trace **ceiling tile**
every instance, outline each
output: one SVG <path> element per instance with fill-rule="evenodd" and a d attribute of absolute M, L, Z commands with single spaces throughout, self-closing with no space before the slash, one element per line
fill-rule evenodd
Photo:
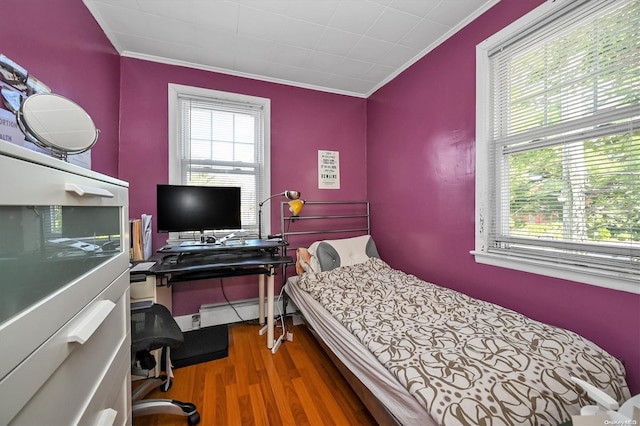
<path fill-rule="evenodd" d="M 378 39 L 392 42 L 396 42 L 400 39 L 418 23 L 422 18 L 392 9 L 386 9 L 366 33 L 367 36 Z"/>
<path fill-rule="evenodd" d="M 100 15 L 104 22 L 106 23 L 108 31 L 123 34 L 135 34 L 139 25 L 136 24 L 145 18 L 146 13 L 135 9 L 124 8 L 107 4 L 101 4 L 100 9 Z"/>
<path fill-rule="evenodd" d="M 275 63 L 279 63 L 296 67 L 300 67 L 304 65 L 309 55 L 310 51 L 311 50 L 282 44 L 275 44 L 273 47 L 270 60 Z"/>
<path fill-rule="evenodd" d="M 427 19 L 452 27 L 454 27 L 468 16 L 472 10 L 481 8 L 486 1 L 487 0 L 447 0 L 439 3 L 437 7 L 427 15 Z"/>
<path fill-rule="evenodd" d="M 404 46 L 422 50 L 430 46 L 424 41 L 430 41 L 432 43 L 438 40 L 450 30 L 450 27 L 430 20 L 422 20 L 398 42 L 403 46 Z"/>
<path fill-rule="evenodd" d="M 315 47 L 316 44 L 324 32 L 325 27 L 318 25 L 294 19 L 288 18 L 280 28 L 279 37 L 279 41 L 284 44 L 311 49 Z"/>
<path fill-rule="evenodd" d="M 238 26 L 237 33 L 263 39 L 277 41 L 281 33 L 281 29 L 285 25 L 287 18 L 282 15 L 262 11 L 249 7 L 241 6 L 239 10 L 238 21 Z"/>
<path fill-rule="evenodd" d="M 280 63 L 270 62 L 267 66 L 266 70 L 269 75 L 276 79 L 286 81 L 302 83 L 304 82 L 304 72 L 301 68 Z"/>
<path fill-rule="evenodd" d="M 335 87 L 340 90 L 358 92 L 365 93 L 371 90 L 374 86 L 373 82 L 367 80 L 359 79 L 354 79 L 346 77 L 339 77 L 335 76 L 329 83 L 329 87 Z"/>
<path fill-rule="evenodd" d="M 195 30 L 196 38 L 191 40 L 194 45 L 206 48 L 218 49 L 219 48 L 235 49 L 237 34 L 225 31 L 220 31 L 216 29 L 208 27 L 200 27 Z"/>
<path fill-rule="evenodd" d="M 289 6 L 290 1 L 286 0 L 224 0 L 227 1 L 231 1 L 240 5 L 252 8 L 263 11 L 279 14 L 285 15 Z M 222 0 L 190 0 L 190 2 L 200 1 L 218 2 Z"/>
<path fill-rule="evenodd" d="M 115 6 L 125 7 L 129 8 L 132 7 L 132 2 L 129 0 L 94 0 L 89 3 L 94 4 L 96 4 L 94 5 L 101 4 Z"/>
<path fill-rule="evenodd" d="M 343 60 L 343 57 L 336 55 L 329 54 L 317 51 L 312 51 L 309 55 L 304 67 L 316 70 L 329 73 L 335 73 L 339 68 L 339 66 Z"/>
<path fill-rule="evenodd" d="M 328 25 L 331 27 L 358 34 L 364 34 L 384 11 L 384 7 L 378 4 L 369 2 L 344 0 L 340 3 L 336 10 L 334 15 Z"/>
<path fill-rule="evenodd" d="M 377 62 L 380 64 L 388 67 L 399 68 L 403 68 L 405 64 L 416 57 L 420 52 L 419 50 L 413 48 L 402 46 L 396 45 L 391 49 Z"/>
<path fill-rule="evenodd" d="M 322 25 L 327 25 L 335 12 L 336 8 L 340 4 L 340 0 L 324 0 L 320 1 L 316 0 L 298 0 L 290 2 L 287 12 L 288 16 L 305 21 Z"/>
<path fill-rule="evenodd" d="M 240 73 L 244 73 L 256 75 L 265 75 L 263 71 L 263 70 L 267 68 L 269 64 L 269 62 L 265 60 L 261 60 L 246 56 L 237 56 L 235 60 L 235 64 L 234 66 Z M 268 78 L 273 76 L 266 75 Z"/>
<path fill-rule="evenodd" d="M 373 65 L 372 63 L 346 58 L 340 65 L 340 67 L 342 74 L 348 77 L 361 78 L 370 70 Z"/>
<path fill-rule="evenodd" d="M 362 37 L 356 45 L 349 55 L 350 58 L 370 62 L 376 62 L 382 58 L 395 44 L 367 37 Z"/>
<path fill-rule="evenodd" d="M 394 73 L 394 71 L 398 68 L 392 67 L 382 65 L 374 64 L 371 68 L 364 73 L 362 77 L 369 80 L 378 82 L 384 80 L 388 76 Z"/>
<path fill-rule="evenodd" d="M 438 5 L 442 0 L 394 0 L 390 2 L 389 7 L 398 10 L 415 15 L 420 17 L 424 17 Z"/>
<path fill-rule="evenodd" d="M 345 56 L 353 49 L 360 39 L 360 35 L 331 28 L 327 28 L 317 42 L 315 48 L 323 52 L 328 53 Z"/>
<path fill-rule="evenodd" d="M 199 50 L 198 57 L 202 64 L 208 67 L 232 71 L 235 66 L 236 53 L 235 49 L 228 49 L 218 47 L 214 49 L 200 48 Z"/>
<path fill-rule="evenodd" d="M 333 76 L 329 73 L 311 69 L 306 69 L 303 71 L 304 75 L 304 81 L 308 84 L 320 87 L 331 87 L 332 81 Z"/>
<path fill-rule="evenodd" d="M 177 21 L 177 25 L 185 25 L 190 26 L 195 24 L 214 28 L 220 31 L 230 31 L 235 32 L 237 28 L 239 4 L 225 1 L 192 1 L 187 5 L 182 5 L 173 0 L 139 0 L 136 2 L 141 11 L 167 17 Z"/>
<path fill-rule="evenodd" d="M 255 60 L 268 61 L 272 54 L 274 47 L 274 41 L 258 39 L 254 37 L 239 35 L 236 42 L 236 57 L 249 57 Z"/>

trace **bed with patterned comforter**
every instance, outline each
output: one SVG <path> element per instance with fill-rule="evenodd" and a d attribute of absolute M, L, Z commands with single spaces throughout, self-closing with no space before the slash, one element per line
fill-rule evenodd
<path fill-rule="evenodd" d="M 306 291 L 350 331 L 420 403 L 436 422 L 442 425 L 559 425 L 579 413 L 580 407 L 592 403 L 570 379 L 570 375 L 578 377 L 602 389 L 620 403 L 629 398 L 624 369 L 619 361 L 589 341 L 572 332 L 535 321 L 513 311 L 466 296 L 458 292 L 431 284 L 392 268 L 379 258 L 372 258 L 365 262 L 318 273 L 308 272 L 299 277 L 299 287 Z"/>

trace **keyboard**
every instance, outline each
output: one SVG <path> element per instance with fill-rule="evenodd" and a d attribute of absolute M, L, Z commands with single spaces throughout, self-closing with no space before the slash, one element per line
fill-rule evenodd
<path fill-rule="evenodd" d="M 130 272 L 145 272 L 150 270 L 155 264 L 155 262 L 142 262 L 135 265 L 131 268 L 130 267 Z"/>

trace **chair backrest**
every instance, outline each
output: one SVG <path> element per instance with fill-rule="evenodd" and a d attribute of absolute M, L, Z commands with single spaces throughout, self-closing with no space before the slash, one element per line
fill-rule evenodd
<path fill-rule="evenodd" d="M 131 328 L 132 352 L 136 352 L 144 350 L 152 350 L 166 347 L 177 348 L 183 343 L 184 337 L 181 330 L 169 311 L 165 306 L 158 304 L 152 304 L 151 306 L 140 308 L 132 308 L 131 313 Z"/>

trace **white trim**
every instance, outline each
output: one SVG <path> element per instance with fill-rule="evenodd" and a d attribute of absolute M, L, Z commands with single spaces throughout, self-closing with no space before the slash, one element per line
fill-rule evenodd
<path fill-rule="evenodd" d="M 176 167 L 180 162 L 180 154 L 178 112 L 179 105 L 177 97 L 181 94 L 210 98 L 214 100 L 222 100 L 253 104 L 262 106 L 263 124 L 263 144 L 264 166 L 263 186 L 262 190 L 265 197 L 271 194 L 270 169 L 270 124 L 271 120 L 270 107 L 270 99 L 259 97 L 215 90 L 172 83 L 168 83 L 168 184 L 181 184 L 181 171 Z M 264 209 L 263 216 L 264 235 L 270 234 L 270 209 Z M 170 233 L 169 240 L 178 240 L 178 233 Z"/>
<path fill-rule="evenodd" d="M 489 64 L 488 56 L 487 54 L 488 50 L 484 48 L 483 44 L 476 47 L 476 165 L 475 188 L 476 193 L 475 214 L 475 249 L 479 252 L 485 252 L 488 246 L 488 236 L 486 219 L 488 214 L 489 188 L 489 178 L 488 167 L 489 163 L 488 144 L 488 135 L 489 121 L 488 112 L 486 106 L 489 96 L 489 88 L 487 84 Z"/>
<path fill-rule="evenodd" d="M 557 278 L 573 281 L 585 284 L 617 290 L 636 294 L 640 294 L 640 287 L 636 279 L 621 275 L 617 275 L 613 273 L 607 274 L 603 272 L 595 272 L 587 268 L 566 265 L 560 266 L 550 262 L 538 261 L 530 259 L 522 259 L 475 251 L 469 252 L 475 256 L 475 262 L 495 266 Z"/>
<path fill-rule="evenodd" d="M 355 97 L 362 98 L 367 98 L 372 92 L 368 94 L 346 91 L 308 84 L 300 83 L 287 80 L 248 73 L 188 62 L 150 55 L 127 51 L 124 51 L 119 53 L 121 57 L 126 57 L 164 64 L 178 66 L 222 74 L 265 82 L 274 83 L 295 87 L 330 93 Z"/>
<path fill-rule="evenodd" d="M 475 261 L 479 263 L 568 280 L 610 289 L 640 294 L 640 287 L 635 276 L 597 271 L 585 267 L 557 264 L 540 260 L 534 260 L 488 253 L 489 235 L 489 178 L 489 137 L 488 133 L 490 116 L 489 106 L 489 52 L 497 46 L 507 41 L 537 21 L 545 18 L 575 0 L 555 0 L 546 2 L 476 46 L 476 180 L 475 184 L 476 196 L 475 221 L 475 250 L 469 252 L 475 257 Z"/>

